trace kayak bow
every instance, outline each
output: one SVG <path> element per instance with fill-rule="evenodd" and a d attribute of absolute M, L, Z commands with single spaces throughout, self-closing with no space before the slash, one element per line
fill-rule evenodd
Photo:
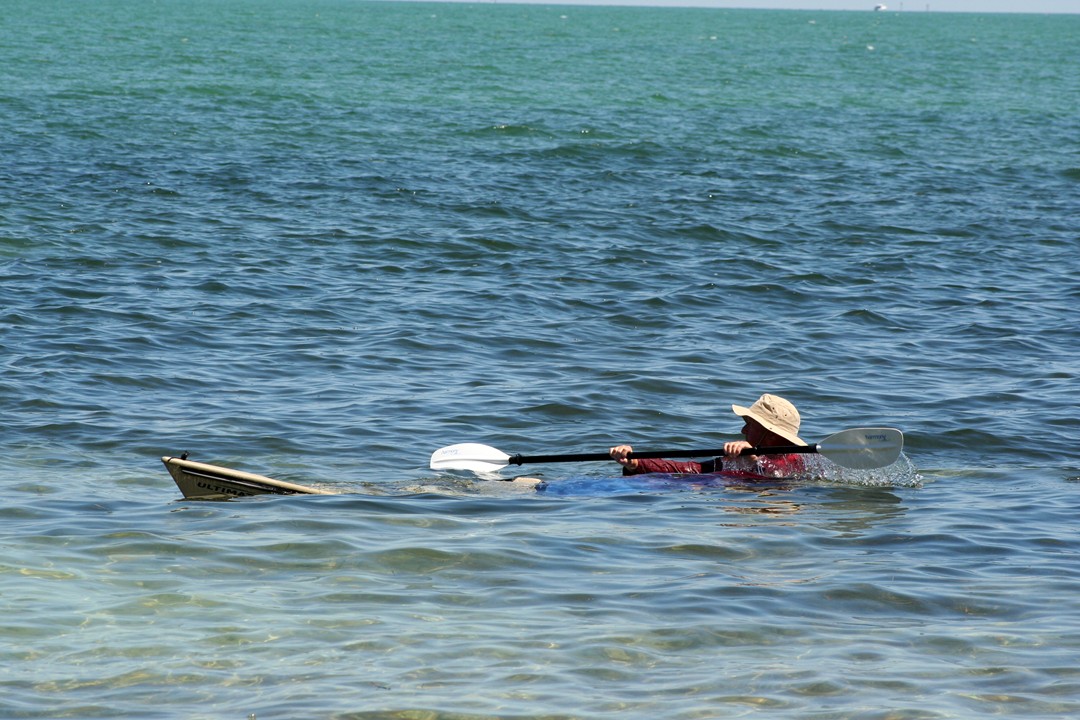
<path fill-rule="evenodd" d="M 190 499 L 221 499 L 269 494 L 282 495 L 311 494 L 336 494 L 331 492 L 298 484 L 281 481 L 263 476 L 214 465 L 187 460 L 186 455 L 182 457 L 161 457 L 162 461 L 185 498 Z"/>

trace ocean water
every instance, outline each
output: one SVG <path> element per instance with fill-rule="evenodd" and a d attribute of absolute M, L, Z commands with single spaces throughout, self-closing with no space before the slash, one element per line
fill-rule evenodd
<path fill-rule="evenodd" d="M 356 2 L 350 0 L 6 1 L 0 27 L 0 604 L 0 718 L 396 718 L 412 720 L 563 718 L 1048 718 L 1080 715 L 1080 421 L 1076 415 L 1080 351 L 1080 17 Z M 471 441 L 525 454 L 713 446 L 739 433 L 731 406 L 772 391 L 797 403 L 810 441 L 849 427 L 890 425 L 906 432 L 905 454 L 893 467 L 858 474 L 827 465 L 809 482 L 756 485 L 620 478 L 614 463 L 523 467 L 546 487 L 429 471 L 432 450 Z M 337 490 L 341 495 L 184 501 L 158 459 L 185 451 L 195 459 Z"/>

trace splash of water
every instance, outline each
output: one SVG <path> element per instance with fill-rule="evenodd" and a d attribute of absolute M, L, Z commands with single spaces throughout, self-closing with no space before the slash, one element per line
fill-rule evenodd
<path fill-rule="evenodd" d="M 897 461 L 885 467 L 871 470 L 844 468 L 820 456 L 807 457 L 806 470 L 808 478 L 814 482 L 872 487 L 921 487 L 923 478 L 914 464 L 906 455 L 901 454 Z"/>

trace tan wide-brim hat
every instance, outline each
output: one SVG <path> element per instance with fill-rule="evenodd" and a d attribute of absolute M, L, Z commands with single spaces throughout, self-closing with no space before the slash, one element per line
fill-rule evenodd
<path fill-rule="evenodd" d="M 768 430 L 796 445 L 808 445 L 798 435 L 801 419 L 797 410 L 790 402 L 778 396 L 768 394 L 764 394 L 748 408 L 738 405 L 732 405 L 732 409 L 737 416 L 752 418 Z"/>

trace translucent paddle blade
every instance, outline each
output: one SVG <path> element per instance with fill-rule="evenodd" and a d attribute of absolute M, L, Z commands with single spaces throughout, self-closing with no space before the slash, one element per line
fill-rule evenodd
<path fill-rule="evenodd" d="M 894 428 L 858 428 L 834 434 L 818 444 L 819 453 L 839 465 L 854 469 L 875 469 L 890 465 L 898 459 L 903 447 L 904 439 L 901 431 Z"/>
<path fill-rule="evenodd" d="M 508 465 L 509 456 L 494 448 L 485 445 L 474 443 L 463 443 L 445 447 L 435 451 L 431 456 L 430 468 L 434 470 L 465 470 L 479 473 L 496 471 Z"/>

